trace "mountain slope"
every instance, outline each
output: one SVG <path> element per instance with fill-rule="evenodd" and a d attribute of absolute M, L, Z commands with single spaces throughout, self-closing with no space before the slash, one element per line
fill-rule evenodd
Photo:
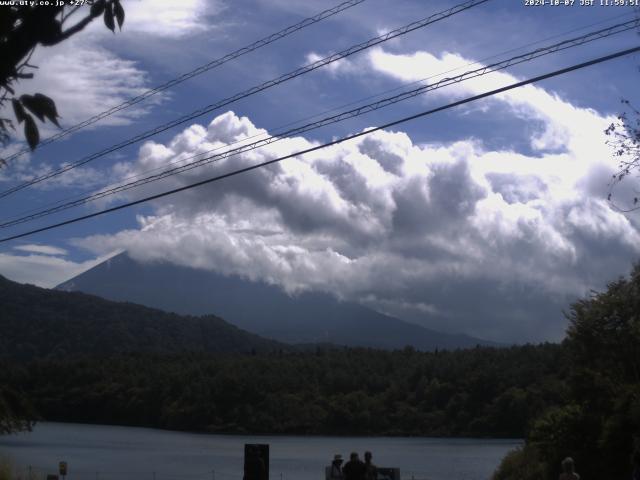
<path fill-rule="evenodd" d="M 280 344 L 241 330 L 212 315 L 201 317 L 183 316 L 129 303 L 118 303 L 82 293 L 69 293 L 14 283 L 0 276 L 0 358 L 29 359 L 33 358 L 62 357 L 86 354 L 103 355 L 126 352 L 145 352 L 172 353 L 192 351 L 229 353 L 234 352 L 267 351 L 278 349 Z"/>
<path fill-rule="evenodd" d="M 402 348 L 408 344 L 422 350 L 461 348 L 492 343 L 464 335 L 454 335 L 438 332 L 379 313 L 354 303 L 340 302 L 330 295 L 321 293 L 305 293 L 290 297 L 278 287 L 261 282 L 253 282 L 236 277 L 162 263 L 142 264 L 131 259 L 125 254 L 121 254 L 56 287 L 68 291 L 80 291 L 119 301 L 129 301 L 176 313 L 198 315 L 213 313 L 242 328 L 263 336 L 290 343 L 330 342 L 343 345 L 385 348 Z"/>

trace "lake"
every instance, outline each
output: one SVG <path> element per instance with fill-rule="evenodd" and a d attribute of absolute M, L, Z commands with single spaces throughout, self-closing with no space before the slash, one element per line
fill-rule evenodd
<path fill-rule="evenodd" d="M 362 459 L 365 449 L 373 452 L 373 462 L 380 467 L 399 467 L 403 480 L 488 480 L 505 454 L 523 442 L 515 440 L 458 439 L 388 437 L 267 436 L 196 434 L 139 428 L 42 422 L 36 425 L 32 432 L 0 437 L 0 456 L 10 457 L 16 470 L 24 479 L 29 470 L 40 480 L 48 473 L 57 473 L 58 461 L 68 462 L 68 480 L 242 480 L 244 443 L 266 443 L 270 445 L 270 480 L 323 480 L 325 467 L 337 452 L 347 459 L 350 451 L 357 451 Z"/>

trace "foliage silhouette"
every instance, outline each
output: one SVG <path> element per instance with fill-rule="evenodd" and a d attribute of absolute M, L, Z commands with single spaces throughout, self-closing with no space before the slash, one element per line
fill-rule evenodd
<path fill-rule="evenodd" d="M 34 73 L 29 71 L 38 68 L 29 63 L 32 55 L 37 46 L 53 46 L 69 38 L 82 30 L 97 17 L 102 16 L 105 26 L 115 33 L 115 21 L 121 29 L 126 14 L 119 0 L 95 0 L 91 7 L 64 5 L 36 5 L 25 5 L 29 2 L 17 2 L 13 5 L 0 8 L 0 107 L 6 103 L 11 101 L 16 121 L 20 124 L 24 123 L 24 135 L 31 149 L 35 149 L 40 141 L 39 129 L 33 117 L 34 114 L 41 122 L 47 120 L 58 126 L 58 113 L 54 100 L 40 93 L 17 96 L 13 87 L 17 81 L 33 78 Z M 10 130 L 16 130 L 13 121 L 9 118 L 0 118 L 0 143 L 5 144 L 11 139 Z M 69 25 L 71 17 L 81 9 L 85 12 L 82 18 Z M 0 166 L 5 162 L 0 158 Z"/>
<path fill-rule="evenodd" d="M 566 352 L 567 368 L 567 384 L 563 401 L 551 406 L 532 422 L 525 449 L 510 455 L 511 466 L 503 465 L 494 478 L 527 478 L 525 471 L 539 467 L 547 473 L 544 478 L 555 479 L 562 459 L 569 456 L 574 458 L 584 480 L 603 478 L 629 478 L 631 474 L 631 460 L 634 448 L 640 441 L 640 318 L 640 264 L 634 267 L 629 278 L 622 278 L 610 284 L 605 292 L 596 293 L 573 304 L 568 316 L 570 323 L 562 349 Z M 503 477 L 504 471 L 517 463 L 522 470 L 513 477 Z"/>
<path fill-rule="evenodd" d="M 608 201 L 618 210 L 624 212 L 629 212 L 640 208 L 638 193 L 635 189 L 630 200 L 625 201 L 626 206 L 620 206 L 619 201 L 614 198 L 615 189 L 635 171 L 640 170 L 640 112 L 627 100 L 622 100 L 622 103 L 627 106 L 627 110 L 620 114 L 615 122 L 611 123 L 604 133 L 611 138 L 607 142 L 613 149 L 615 156 L 619 159 L 618 170 L 612 177 L 609 187 Z"/>

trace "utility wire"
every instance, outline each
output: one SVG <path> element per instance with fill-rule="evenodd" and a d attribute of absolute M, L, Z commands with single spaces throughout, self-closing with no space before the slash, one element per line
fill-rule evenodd
<path fill-rule="evenodd" d="M 51 143 L 111 115 L 138 103 L 158 93 L 168 89 L 205 72 L 220 66 L 239 57 L 277 41 L 307 27 L 359 4 L 366 0 L 349 0 L 329 9 L 323 11 L 302 21 L 270 35 L 251 44 L 236 50 L 217 59 L 213 60 L 177 77 L 144 92 L 98 114 L 65 129 L 41 141 L 37 146 L 38 148 Z M 7 162 L 31 151 L 28 147 L 13 154 L 5 159 Z"/>
<path fill-rule="evenodd" d="M 413 22 L 397 29 L 316 61 L 276 78 L 217 102 L 201 108 L 179 118 L 88 156 L 0 193 L 0 199 L 30 186 L 41 182 L 59 175 L 123 148 L 182 124 L 239 100 L 307 73 L 397 37 L 429 25 L 491 0 L 469 0 L 462 3 L 418 21 Z"/>
<path fill-rule="evenodd" d="M 540 44 L 579 31 L 625 17 L 632 16 L 640 19 L 634 12 L 630 13 L 626 12 L 605 19 L 568 30 L 561 33 L 549 36 L 528 44 L 509 49 L 445 71 L 389 89 L 346 103 L 288 123 L 277 126 L 274 130 L 280 130 L 290 126 L 299 124 L 345 108 L 351 106 L 356 105 L 368 100 L 381 97 L 387 94 L 398 91 L 413 85 L 421 84 L 431 79 L 441 77 L 449 73 L 455 72 L 474 65 L 479 65 L 506 54 L 519 51 L 527 47 Z M 201 155 L 239 144 L 255 138 L 265 137 L 266 133 L 258 133 L 230 143 L 189 157 L 171 161 L 166 164 L 125 177 L 119 182 L 110 184 L 102 188 L 102 190 L 117 186 L 126 181 L 141 178 L 146 175 L 163 169 L 168 166 L 175 165 L 184 161 L 193 159 Z M 65 197 L 50 203 L 51 207 L 79 199 L 95 191 L 95 188 L 84 190 L 80 193 Z M 34 207 L 5 218 L 0 221 L 7 222 L 38 211 L 42 207 Z"/>
<path fill-rule="evenodd" d="M 623 13 L 612 17 L 568 30 L 564 32 L 540 39 L 535 42 L 510 49 L 466 64 L 455 68 L 414 81 L 405 83 L 399 86 L 346 103 L 300 119 L 277 126 L 275 130 L 281 129 L 320 117 L 326 114 L 337 111 L 350 106 L 356 105 L 368 100 L 381 97 L 386 94 L 398 91 L 413 85 L 421 84 L 427 81 L 474 65 L 478 65 L 506 54 L 519 51 L 526 47 L 532 46 L 592 27 L 606 23 L 619 18 L 635 15 L 635 13 Z M 230 143 L 189 157 L 171 161 L 166 164 L 125 177 L 119 182 L 110 184 L 102 188 L 101 190 L 117 186 L 126 181 L 141 178 L 145 175 L 161 170 L 169 166 L 178 164 L 186 160 L 190 160 L 202 155 L 245 142 L 254 138 L 265 137 L 266 133 L 258 133 Z M 80 199 L 91 192 L 95 192 L 95 188 L 85 190 L 80 193 L 66 197 L 50 203 L 51 207 L 67 202 Z M 38 211 L 41 207 L 34 207 L 0 220 L 4 223 Z"/>
<path fill-rule="evenodd" d="M 224 152 L 206 157 L 202 159 L 165 170 L 159 173 L 110 188 L 102 190 L 91 195 L 12 220 L 0 224 L 0 228 L 5 228 L 24 223 L 93 201 L 172 176 L 215 162 L 271 144 L 289 137 L 371 112 L 428 92 L 467 80 L 492 73 L 553 53 L 575 47 L 633 29 L 640 26 L 640 18 L 626 22 L 570 39 L 473 70 L 469 71 L 457 76 L 445 78 L 430 85 L 426 85 L 335 115 L 282 132 L 273 135 L 266 138 L 231 149 Z M 207 152 L 203 152 L 183 160 L 201 156 L 218 149 L 214 149 Z"/>
<path fill-rule="evenodd" d="M 288 123 L 277 126 L 274 130 L 279 130 L 308 121 L 339 110 L 394 92 L 399 91 L 410 86 L 421 84 L 434 78 L 442 77 L 446 74 L 462 70 L 463 68 L 481 64 L 506 54 L 516 52 L 528 47 L 540 44 L 579 31 L 631 15 L 640 18 L 634 13 L 626 13 L 615 15 L 606 19 L 602 20 L 568 30 L 561 33 L 549 36 L 530 43 L 491 55 L 455 68 L 414 81 L 410 82 L 346 103 Z M 230 143 L 189 157 L 171 161 L 166 164 L 125 177 L 121 181 L 104 186 L 101 190 L 114 187 L 130 180 L 141 178 L 146 175 L 163 169 L 168 166 L 175 165 L 184 161 L 193 159 L 201 155 L 239 144 L 255 138 L 265 137 L 266 133 L 258 133 Z M 79 199 L 95 191 L 95 188 L 86 189 L 79 193 L 65 197 L 49 203 L 49 208 Z M 38 211 L 42 207 L 34 207 L 4 218 L 0 222 L 7 222 Z"/>
<path fill-rule="evenodd" d="M 281 161 L 323 149 L 335 145 L 413 120 L 501 93 L 530 84 L 561 75 L 577 70 L 608 61 L 640 51 L 640 46 L 638 46 L 558 70 L 496 89 L 442 106 L 416 114 L 376 127 L 287 155 L 276 158 L 197 182 L 103 210 L 39 228 L 0 239 L 1 243 L 57 228 L 127 208 L 171 195 L 264 167 Z"/>

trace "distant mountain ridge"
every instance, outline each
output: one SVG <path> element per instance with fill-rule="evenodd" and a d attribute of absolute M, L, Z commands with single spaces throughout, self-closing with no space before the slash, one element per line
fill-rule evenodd
<path fill-rule="evenodd" d="M 0 358 L 27 360 L 38 358 L 64 358 L 82 355 L 105 355 L 133 352 L 175 353 L 190 352 L 229 353 L 275 351 L 285 346 L 244 331 L 212 315 L 200 317 L 183 316 L 129 303 L 117 303 L 83 293 L 55 291 L 16 283 L 0 276 Z"/>
<path fill-rule="evenodd" d="M 182 267 L 166 263 L 140 263 L 121 253 L 64 283 L 55 288 L 67 291 L 80 291 L 116 301 L 128 301 L 171 312 L 194 315 L 214 314 L 239 327 L 262 336 L 289 343 L 332 343 L 340 345 L 394 349 L 409 345 L 421 350 L 466 348 L 478 345 L 498 345 L 492 342 L 461 334 L 450 334 L 435 331 L 379 313 L 355 303 L 339 301 L 329 294 L 319 293 L 304 293 L 291 297 L 276 286 L 261 282 L 254 282 L 234 276 L 225 276 L 214 272 Z"/>

